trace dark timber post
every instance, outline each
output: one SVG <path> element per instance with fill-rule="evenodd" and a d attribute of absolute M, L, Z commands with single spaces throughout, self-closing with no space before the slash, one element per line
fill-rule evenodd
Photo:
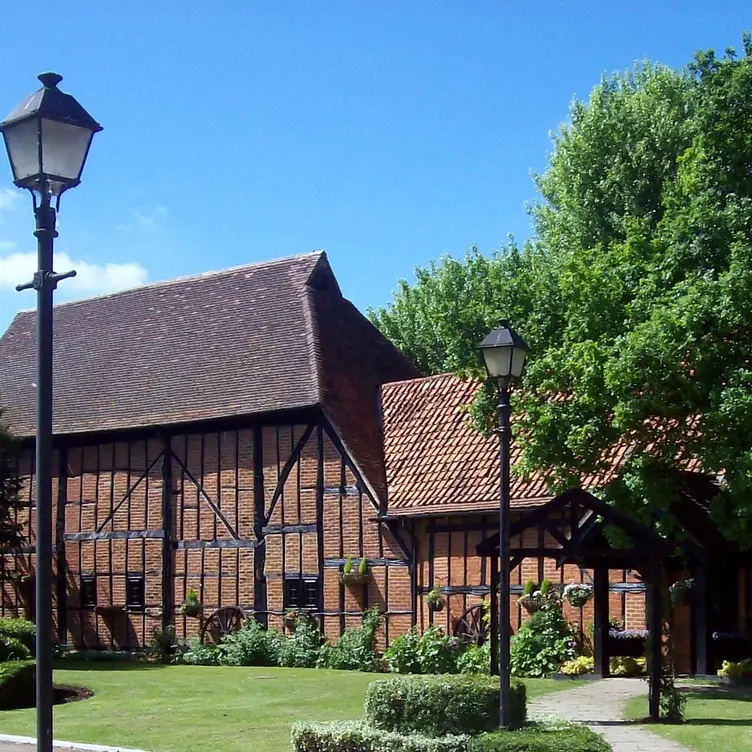
<path fill-rule="evenodd" d="M 173 495 L 171 438 L 164 435 L 163 440 L 162 467 L 162 506 L 161 510 L 163 539 L 162 544 L 162 629 L 166 629 L 172 624 L 174 604 L 174 582 L 172 560 L 173 556 L 172 501 Z"/>
<path fill-rule="evenodd" d="M 660 715 L 660 680 L 662 668 L 662 613 L 661 570 L 660 562 L 652 560 L 649 567 L 648 594 L 648 615 L 649 647 L 648 663 L 649 669 L 649 714 L 652 720 L 657 721 Z"/>
<path fill-rule="evenodd" d="M 500 726 L 508 729 L 511 723 L 510 706 L 510 636 L 509 625 L 510 603 L 510 537 L 509 532 L 510 510 L 510 445 L 511 441 L 510 418 L 509 385 L 502 381 L 499 386 L 499 444 L 500 470 L 499 553 L 499 620 L 500 652 L 499 656 L 500 684 Z"/>
<path fill-rule="evenodd" d="M 597 676 L 604 677 L 609 676 L 609 658 L 607 646 L 609 627 L 609 576 L 607 567 L 600 565 L 594 569 L 594 595 L 593 599 L 594 605 L 594 671 Z"/>
<path fill-rule="evenodd" d="M 56 587 L 57 591 L 58 641 L 61 645 L 67 642 L 67 599 L 66 576 L 65 527 L 67 496 L 68 457 L 67 447 L 62 446 L 59 450 L 58 459 L 58 486 L 55 543 L 56 543 L 57 569 L 57 578 Z"/>
<path fill-rule="evenodd" d="M 699 675 L 708 675 L 708 614 L 707 561 L 701 560 L 698 564 L 695 577 L 693 606 L 695 610 L 694 624 L 695 628 L 695 673 Z"/>
<path fill-rule="evenodd" d="M 266 547 L 264 543 L 265 504 L 264 493 L 263 458 L 263 436 L 261 427 L 255 426 L 253 430 L 253 464 L 254 534 L 256 541 L 256 546 L 253 551 L 254 565 L 254 610 L 256 619 L 265 627 L 268 622 L 268 610 L 265 574 L 265 561 Z"/>
<path fill-rule="evenodd" d="M 316 428 L 317 456 L 316 499 L 316 526 L 317 548 L 317 559 L 319 590 L 319 607 L 324 612 L 324 596 L 325 592 L 324 581 L 325 574 L 324 567 L 324 506 L 325 458 L 324 452 L 323 429 L 320 421 Z M 320 628 L 323 634 L 325 627 L 325 618 L 322 613 L 319 620 Z M 359 496 L 359 511 L 362 526 L 362 492 Z M 367 605 L 368 592 L 366 586 L 365 593 L 365 601 Z M 301 540 L 301 552 L 302 550 L 302 538 Z"/>

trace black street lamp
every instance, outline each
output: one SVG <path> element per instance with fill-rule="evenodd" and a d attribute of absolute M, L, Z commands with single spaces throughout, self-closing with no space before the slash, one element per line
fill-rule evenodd
<path fill-rule="evenodd" d="M 510 635 L 509 624 L 510 602 L 510 447 L 511 441 L 509 396 L 512 385 L 521 377 L 529 349 L 527 345 L 517 333 L 508 326 L 508 322 L 502 320 L 499 327 L 490 332 L 480 345 L 489 377 L 497 383 L 499 392 L 498 414 L 499 420 L 498 432 L 500 443 L 500 501 L 499 524 L 499 559 L 500 563 L 499 584 L 499 630 L 500 650 L 499 663 L 500 685 L 500 724 L 503 729 L 511 726 L 510 707 Z"/>
<path fill-rule="evenodd" d="M 36 333 L 37 340 L 36 493 L 36 657 L 37 751 L 52 752 L 52 645 L 52 414 L 52 316 L 53 292 L 59 280 L 76 275 L 74 271 L 57 275 L 53 270 L 53 242 L 56 235 L 56 216 L 63 191 L 78 185 L 93 136 L 101 127 L 73 97 L 60 91 L 57 87 L 62 77 L 54 73 L 45 73 L 38 77 L 43 86 L 18 105 L 0 125 L 16 186 L 29 190 L 32 196 L 36 225 L 35 235 L 38 242 L 38 268 L 32 282 L 17 286 L 17 290 L 33 289 L 37 291 L 37 310 Z"/>

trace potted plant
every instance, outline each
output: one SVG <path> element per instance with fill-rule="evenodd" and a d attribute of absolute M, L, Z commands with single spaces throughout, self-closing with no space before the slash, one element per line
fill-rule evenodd
<path fill-rule="evenodd" d="M 748 659 L 739 662 L 723 661 L 721 669 L 717 672 L 722 682 L 733 685 L 748 686 L 752 686 L 752 659 Z"/>
<path fill-rule="evenodd" d="M 343 583 L 354 585 L 365 584 L 368 580 L 368 563 L 365 557 L 361 558 L 356 567 L 353 558 L 348 557 L 340 574 L 340 578 Z"/>
<path fill-rule="evenodd" d="M 587 602 L 591 600 L 593 596 L 593 589 L 591 585 L 584 583 L 571 583 L 564 588 L 563 595 L 570 605 L 576 608 L 583 608 Z"/>
<path fill-rule="evenodd" d="M 543 597 L 541 591 L 536 589 L 536 585 L 532 580 L 528 580 L 523 590 L 523 593 L 518 602 L 530 615 L 540 610 L 543 604 Z"/>
<path fill-rule="evenodd" d="M 185 598 L 180 608 L 180 613 L 187 617 L 199 617 L 202 611 L 202 606 L 197 593 L 194 589 L 189 589 L 186 594 Z"/>
<path fill-rule="evenodd" d="M 290 609 L 285 613 L 284 618 L 284 626 L 293 631 L 297 623 L 298 617 L 298 612 L 294 609 Z"/>
<path fill-rule="evenodd" d="M 442 594 L 438 587 L 434 587 L 427 595 L 427 602 L 430 610 L 437 612 L 442 612 L 446 605 L 446 599 Z"/>
<path fill-rule="evenodd" d="M 689 578 L 672 583 L 669 587 L 670 598 L 673 605 L 680 605 L 687 602 L 692 589 L 694 585 L 694 578 Z"/>

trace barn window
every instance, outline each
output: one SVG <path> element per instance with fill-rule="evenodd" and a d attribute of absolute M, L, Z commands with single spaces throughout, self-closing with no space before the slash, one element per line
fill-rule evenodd
<path fill-rule="evenodd" d="M 145 604 L 145 579 L 144 575 L 128 575 L 127 579 L 126 596 L 126 607 L 133 609 L 142 609 Z"/>
<path fill-rule="evenodd" d="M 285 609 L 298 609 L 319 610 L 319 582 L 317 577 L 288 577 L 285 578 L 284 595 L 284 601 L 283 605 Z"/>
<path fill-rule="evenodd" d="M 97 593 L 96 580 L 94 575 L 82 575 L 80 582 L 80 601 L 82 607 L 95 607 L 97 604 Z"/>

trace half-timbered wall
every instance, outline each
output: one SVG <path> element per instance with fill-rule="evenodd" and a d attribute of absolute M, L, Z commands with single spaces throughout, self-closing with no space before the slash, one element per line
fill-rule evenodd
<path fill-rule="evenodd" d="M 62 564 L 55 573 L 59 641 L 77 646 L 131 648 L 146 644 L 156 630 L 174 623 L 179 636 L 197 636 L 201 620 L 182 616 L 178 610 L 189 588 L 198 592 L 206 617 L 219 606 L 238 605 L 270 626 L 283 627 L 286 578 L 305 578 L 318 584 L 316 614 L 330 638 L 360 623 L 364 610 L 376 604 L 386 614 L 383 641 L 409 628 L 413 620 L 410 557 L 386 526 L 377 521 L 378 503 L 329 422 L 313 416 L 311 422 L 156 436 L 132 441 L 66 446 L 56 451 L 55 465 L 62 480 L 53 485 L 56 561 Z M 25 613 L 23 573 L 33 572 L 34 490 L 30 451 L 19 457 L 19 471 L 29 505 L 20 512 L 30 545 L 2 556 L 2 613 Z M 342 585 L 339 573 L 347 557 L 369 560 L 369 585 Z M 143 606 L 128 603 L 129 587 L 143 578 Z M 84 601 L 81 582 L 93 580 L 96 605 Z"/>
<path fill-rule="evenodd" d="M 476 547 L 482 540 L 498 531 L 498 520 L 494 515 L 417 519 L 414 532 L 418 545 L 417 585 L 419 596 L 416 622 L 422 628 L 435 623 L 451 633 L 455 624 L 466 609 L 481 602 L 490 592 L 490 560 L 476 554 Z M 569 563 L 559 568 L 553 558 L 528 558 L 523 561 L 511 571 L 511 591 L 510 622 L 515 632 L 527 615 L 517 603 L 526 582 L 531 579 L 539 584 L 544 578 L 559 586 L 574 582 L 592 582 L 592 573 Z M 610 590 L 609 605 L 610 615 L 620 620 L 630 629 L 645 629 L 645 586 L 628 570 L 609 570 Z M 593 607 L 591 602 L 583 609 L 574 609 L 565 603 L 565 617 L 584 628 L 593 620 Z M 554 548 L 557 544 L 548 534 L 539 542 L 536 530 L 526 530 L 522 540 L 516 539 L 515 546 L 531 548 L 543 545 Z M 442 612 L 434 613 L 428 607 L 426 595 L 436 586 L 446 597 L 447 606 Z"/>

